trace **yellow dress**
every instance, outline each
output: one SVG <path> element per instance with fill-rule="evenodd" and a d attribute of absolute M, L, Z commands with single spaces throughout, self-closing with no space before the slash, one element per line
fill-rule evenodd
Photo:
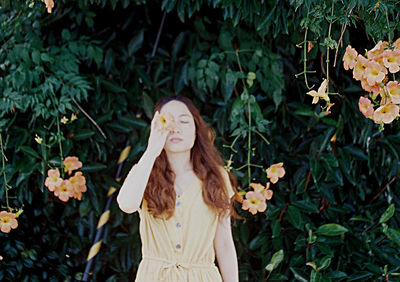
<path fill-rule="evenodd" d="M 142 206 L 139 210 L 140 222 L 140 235 L 142 243 L 142 259 L 139 265 L 135 282 L 156 282 L 160 281 L 175 282 L 181 282 L 185 281 L 194 282 L 223 282 L 220 273 L 214 262 L 215 260 L 215 254 L 213 244 L 218 221 L 218 214 L 205 204 L 202 195 L 202 182 L 196 177 L 190 186 L 186 188 L 182 194 L 176 197 L 176 204 L 173 216 L 167 220 L 153 217 L 148 211 L 146 202 L 143 198 Z M 229 199 L 234 193 L 230 184 L 228 175 L 224 169 L 223 175 L 227 184 Z"/>

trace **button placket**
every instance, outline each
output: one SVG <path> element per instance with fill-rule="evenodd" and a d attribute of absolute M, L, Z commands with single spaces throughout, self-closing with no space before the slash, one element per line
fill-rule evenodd
<path fill-rule="evenodd" d="M 183 248 L 183 232 L 181 227 L 182 225 L 181 223 L 183 218 L 182 203 L 182 201 L 181 196 L 177 195 L 175 206 L 176 220 L 174 228 L 175 228 L 176 239 L 175 242 L 175 251 L 179 253 L 181 253 Z"/>

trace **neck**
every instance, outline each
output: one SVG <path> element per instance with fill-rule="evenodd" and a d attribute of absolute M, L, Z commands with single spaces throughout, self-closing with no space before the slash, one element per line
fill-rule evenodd
<path fill-rule="evenodd" d="M 176 176 L 181 175 L 189 171 L 193 170 L 192 164 L 190 158 L 190 153 L 191 155 L 190 149 L 189 151 L 181 152 L 178 153 L 166 152 L 169 163 Z"/>

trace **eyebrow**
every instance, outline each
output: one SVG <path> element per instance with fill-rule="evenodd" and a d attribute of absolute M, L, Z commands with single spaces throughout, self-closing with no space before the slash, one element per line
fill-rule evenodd
<path fill-rule="evenodd" d="M 182 114 L 180 115 L 179 116 L 179 117 L 186 116 L 190 117 L 190 115 L 188 114 Z"/>

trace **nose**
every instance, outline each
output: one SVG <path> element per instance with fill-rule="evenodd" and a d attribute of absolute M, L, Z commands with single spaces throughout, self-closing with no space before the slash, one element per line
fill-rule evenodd
<path fill-rule="evenodd" d="M 179 127 L 175 125 L 175 126 L 173 130 L 174 133 L 180 133 L 181 131 L 181 129 Z"/>

